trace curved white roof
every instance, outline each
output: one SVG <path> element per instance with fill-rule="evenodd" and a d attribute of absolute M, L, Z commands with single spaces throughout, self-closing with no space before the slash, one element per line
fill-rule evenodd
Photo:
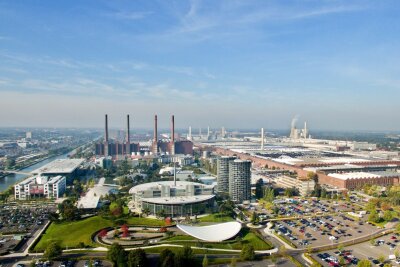
<path fill-rule="evenodd" d="M 189 204 L 201 202 L 208 200 L 209 200 L 215 197 L 215 195 L 193 195 L 195 196 L 190 196 L 170 197 L 148 198 L 143 198 L 142 201 L 145 202 L 154 204 L 171 205 L 178 204 L 176 205 L 183 204 Z"/>
<path fill-rule="evenodd" d="M 226 223 L 204 226 L 193 226 L 178 224 L 177 227 L 184 232 L 189 235 L 201 240 L 212 242 L 220 242 L 231 238 L 238 234 L 241 229 L 241 224 L 238 222 L 226 222 Z"/>
<path fill-rule="evenodd" d="M 159 181 L 157 182 L 153 182 L 141 184 L 135 186 L 130 189 L 129 192 L 130 194 L 134 194 L 139 192 L 151 189 L 160 189 L 162 185 L 163 186 L 169 186 L 170 188 L 181 189 L 185 189 L 187 185 L 191 185 L 198 186 L 204 188 L 214 188 L 211 186 L 199 183 L 184 181 L 176 181 L 176 186 L 174 182 L 175 181 Z"/>

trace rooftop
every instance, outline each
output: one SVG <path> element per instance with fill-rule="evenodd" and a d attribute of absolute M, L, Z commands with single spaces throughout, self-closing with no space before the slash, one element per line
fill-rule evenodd
<path fill-rule="evenodd" d="M 210 242 L 220 242 L 231 238 L 237 235 L 241 229 L 241 224 L 238 222 L 226 222 L 226 223 L 204 226 L 196 226 L 184 225 L 178 224 L 177 227 L 185 233 L 198 239 Z"/>
<path fill-rule="evenodd" d="M 34 174 L 40 174 L 38 173 L 47 174 L 59 173 L 62 174 L 69 174 L 71 173 L 79 167 L 85 160 L 83 159 L 57 159 L 31 172 Z"/>
<path fill-rule="evenodd" d="M 400 175 L 400 173 L 394 172 L 353 172 L 349 173 L 335 173 L 329 174 L 329 176 L 343 180 L 354 179 L 373 178 L 389 177 L 393 177 L 395 176 L 399 177 Z"/>
<path fill-rule="evenodd" d="M 176 181 L 176 186 L 174 182 L 175 181 L 157 181 L 159 182 L 154 182 L 142 184 L 132 187 L 129 191 L 130 195 L 131 194 L 152 189 L 161 189 L 162 186 L 168 186 L 171 188 L 176 188 L 177 190 L 182 189 L 186 189 L 186 186 L 191 185 L 198 186 L 206 188 L 212 188 L 214 187 L 210 186 L 204 184 L 192 182 L 184 181 Z"/>
<path fill-rule="evenodd" d="M 170 204 L 168 205 L 177 204 L 187 204 L 196 203 L 204 201 L 211 199 L 215 197 L 215 195 L 197 195 L 193 196 L 187 196 L 169 197 L 149 198 L 145 198 L 141 200 L 144 202 L 156 204 Z"/>

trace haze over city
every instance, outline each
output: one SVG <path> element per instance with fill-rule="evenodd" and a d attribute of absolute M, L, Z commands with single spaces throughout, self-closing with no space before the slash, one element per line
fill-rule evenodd
<path fill-rule="evenodd" d="M 398 121 L 400 89 L 398 77 L 399 69 L 400 5 L 399 1 L 337 1 L 83 1 L 78 4 L 71 1 L 1 1 L 0 6 L 0 65 L 1 127 L 17 126 L 24 127 L 102 127 L 103 114 L 108 113 L 111 119 L 110 127 L 124 127 L 123 114 L 131 113 L 134 127 L 151 127 L 153 114 L 160 115 L 160 127 L 168 127 L 170 114 L 177 114 L 177 126 L 244 128 L 289 129 L 292 118 L 298 115 L 314 129 L 331 130 L 400 130 Z"/>

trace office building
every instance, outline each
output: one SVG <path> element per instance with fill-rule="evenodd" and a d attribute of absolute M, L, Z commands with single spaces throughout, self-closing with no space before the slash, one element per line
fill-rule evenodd
<path fill-rule="evenodd" d="M 57 199 L 63 196 L 66 189 L 66 177 L 61 175 L 52 177 L 44 176 L 40 174 L 39 175 L 27 178 L 14 186 L 15 192 L 15 199 L 20 200 L 25 200 L 35 198 L 42 198 Z"/>
<path fill-rule="evenodd" d="M 217 192 L 220 193 L 229 193 L 229 162 L 234 160 L 235 158 L 236 157 L 227 156 L 223 156 L 218 158 L 217 163 Z"/>
<path fill-rule="evenodd" d="M 251 161 L 235 159 L 235 160 L 229 162 L 229 194 L 232 201 L 236 203 L 241 203 L 244 201 L 249 201 L 251 198 L 251 186 L 250 182 L 251 178 Z"/>
<path fill-rule="evenodd" d="M 151 215 L 156 215 L 163 211 L 166 216 L 173 217 L 190 216 L 213 212 L 214 206 L 214 197 L 213 186 L 198 183 L 182 181 L 162 181 L 142 184 L 132 187 L 129 192 L 132 196 L 133 211 L 141 213 L 144 210 L 148 210 Z"/>

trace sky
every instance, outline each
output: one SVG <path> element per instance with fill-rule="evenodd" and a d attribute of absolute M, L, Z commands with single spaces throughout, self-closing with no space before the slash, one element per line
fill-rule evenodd
<path fill-rule="evenodd" d="M 110 127 L 123 127 L 126 114 L 130 113 L 133 127 L 152 127 L 154 113 L 158 114 L 160 127 L 168 127 L 171 114 L 175 114 L 176 128 L 205 127 L 288 129 L 293 118 L 298 116 L 298 127 L 306 120 L 310 130 L 400 130 L 400 15 L 400 2 L 396 0 L 271 0 L 149 1 L 103 1 L 1 0 L 0 6 L 0 127 L 103 127 L 104 114 L 108 112 Z"/>

